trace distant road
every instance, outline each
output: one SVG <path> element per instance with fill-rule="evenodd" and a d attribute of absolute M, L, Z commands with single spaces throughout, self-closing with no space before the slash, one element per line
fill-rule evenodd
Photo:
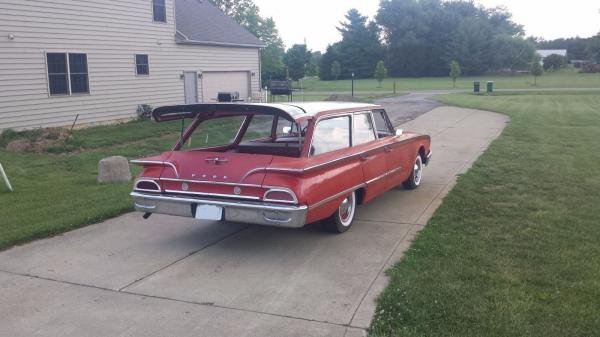
<path fill-rule="evenodd" d="M 508 88 L 494 89 L 495 92 L 525 92 L 548 91 L 600 91 L 600 87 L 593 87 L 589 88 L 528 88 L 512 89 Z M 399 91 L 396 95 L 400 95 L 408 93 L 429 94 L 436 95 L 440 94 L 459 93 L 467 93 L 472 92 L 472 89 L 439 89 L 435 90 L 425 90 L 403 91 Z M 339 95 L 346 95 L 351 93 L 348 91 L 303 91 L 304 96 L 318 96 L 338 94 Z M 356 94 L 365 95 L 387 95 L 385 94 L 393 95 L 393 92 L 379 91 L 357 91 Z M 302 93 L 298 92 L 297 95 L 301 95 Z M 483 88 L 482 92 L 485 92 L 485 88 Z"/>

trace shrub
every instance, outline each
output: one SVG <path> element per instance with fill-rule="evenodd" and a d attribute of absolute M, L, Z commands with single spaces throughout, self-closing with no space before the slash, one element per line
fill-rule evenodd
<path fill-rule="evenodd" d="M 600 73 L 600 64 L 594 64 L 588 63 L 586 64 L 582 64 L 581 71 L 583 73 Z"/>

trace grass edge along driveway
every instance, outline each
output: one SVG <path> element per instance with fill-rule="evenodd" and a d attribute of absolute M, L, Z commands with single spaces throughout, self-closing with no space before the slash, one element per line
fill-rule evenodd
<path fill-rule="evenodd" d="M 600 192 L 600 93 L 517 93 L 489 96 L 457 94 L 440 97 L 447 104 L 506 113 L 512 120 L 503 133 L 487 150 L 467 173 L 463 175 L 424 229 L 420 232 L 401 261 L 388 271 L 390 283 L 380 296 L 369 336 L 595 336 L 600 330 Z"/>

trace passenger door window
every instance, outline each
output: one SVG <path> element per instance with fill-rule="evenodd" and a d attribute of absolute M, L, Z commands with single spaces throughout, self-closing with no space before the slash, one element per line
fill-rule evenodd
<path fill-rule="evenodd" d="M 375 140 L 376 138 L 372 120 L 371 113 L 361 113 L 354 116 L 353 135 L 353 145 L 358 145 L 366 143 Z"/>
<path fill-rule="evenodd" d="M 373 116 L 375 125 L 379 138 L 382 138 L 388 136 L 394 135 L 395 131 L 391 125 L 384 110 L 373 110 Z"/>
<path fill-rule="evenodd" d="M 350 116 L 342 116 L 338 117 L 335 117 L 322 120 L 318 122 L 313 133 L 310 155 L 316 155 L 349 147 L 350 145 Z"/>

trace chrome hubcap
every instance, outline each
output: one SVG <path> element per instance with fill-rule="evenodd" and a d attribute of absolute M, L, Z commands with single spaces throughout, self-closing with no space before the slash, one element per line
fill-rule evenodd
<path fill-rule="evenodd" d="M 423 168 L 422 161 L 420 156 L 417 156 L 414 167 L 414 183 L 417 185 L 419 185 L 421 181 Z"/>
<path fill-rule="evenodd" d="M 343 200 L 339 207 L 339 214 L 340 222 L 341 222 L 343 226 L 349 226 L 352 220 L 354 213 L 355 204 L 354 199 L 354 192 L 347 197 Z"/>

